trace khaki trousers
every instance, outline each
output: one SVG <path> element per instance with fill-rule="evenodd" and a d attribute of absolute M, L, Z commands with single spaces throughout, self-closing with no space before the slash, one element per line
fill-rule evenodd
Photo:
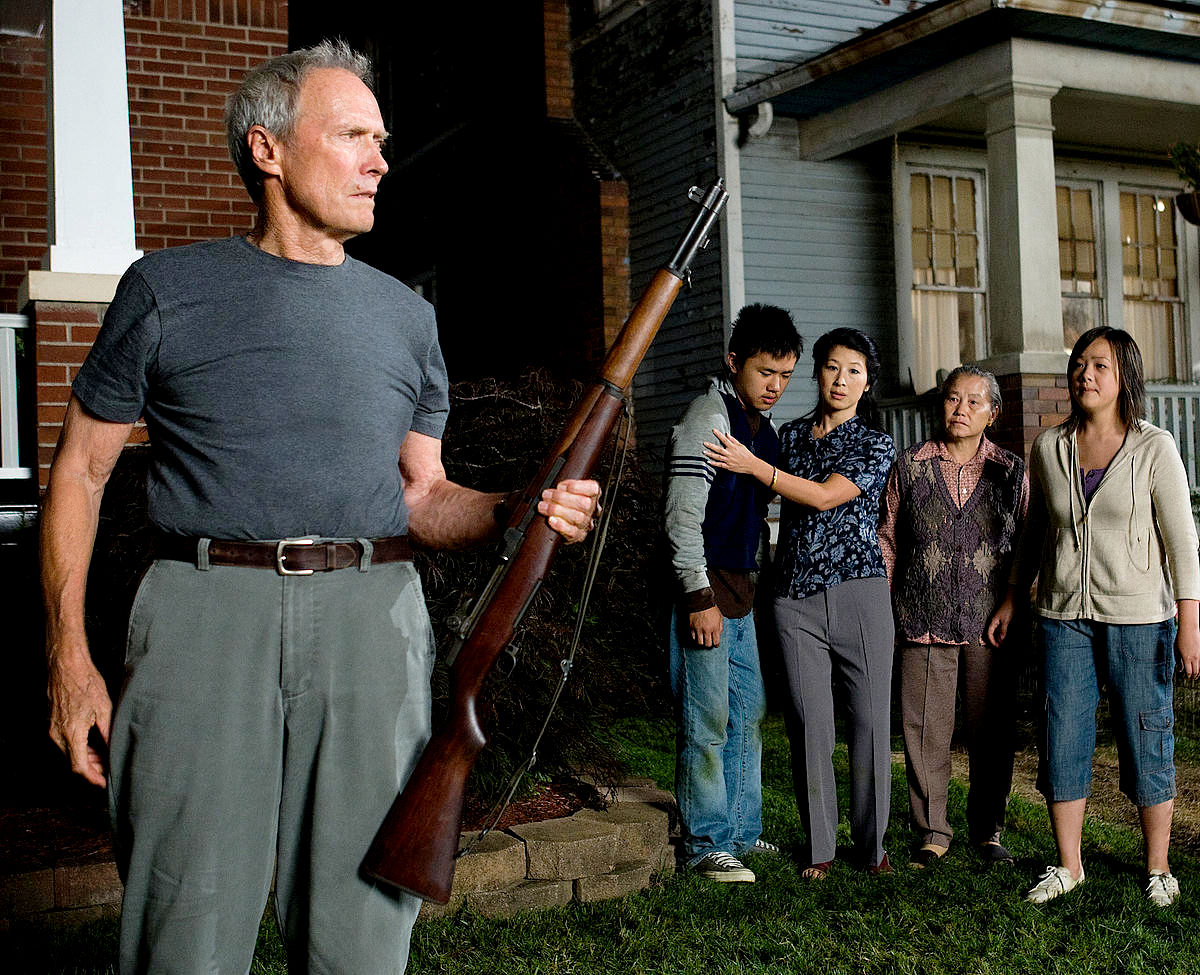
<path fill-rule="evenodd" d="M 901 644 L 901 703 L 911 814 L 919 843 L 949 847 L 954 832 L 948 821 L 947 806 L 956 697 L 961 685 L 970 782 L 967 817 L 970 840 L 975 845 L 1001 838 L 1013 770 L 1013 740 L 1015 669 L 1009 650 L 977 645 L 918 644 L 906 642 Z"/>

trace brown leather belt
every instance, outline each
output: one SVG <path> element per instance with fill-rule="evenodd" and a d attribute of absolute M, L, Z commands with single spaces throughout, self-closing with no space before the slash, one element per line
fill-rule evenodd
<path fill-rule="evenodd" d="M 211 539 L 208 544 L 207 557 L 208 564 L 272 569 L 282 575 L 302 575 L 361 566 L 364 556 L 364 546 L 356 540 L 317 542 L 309 537 L 266 542 Z M 155 537 L 155 558 L 199 564 L 201 538 L 160 534 Z M 370 564 L 412 561 L 413 555 L 407 535 L 368 540 L 371 546 Z"/>

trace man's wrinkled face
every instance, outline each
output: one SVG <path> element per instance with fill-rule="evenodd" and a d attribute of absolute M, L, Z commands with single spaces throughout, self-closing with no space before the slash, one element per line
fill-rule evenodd
<path fill-rule="evenodd" d="M 350 72 L 339 69 L 317 69 L 308 75 L 299 93 L 297 119 L 291 136 L 280 144 L 280 178 L 287 205 L 300 222 L 339 242 L 372 229 L 374 218 L 374 202 L 379 183 L 389 167 L 380 152 L 387 135 L 377 102 L 367 86 Z"/>

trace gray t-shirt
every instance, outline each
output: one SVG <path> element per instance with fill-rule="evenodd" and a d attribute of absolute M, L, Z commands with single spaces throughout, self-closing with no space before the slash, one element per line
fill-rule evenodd
<path fill-rule="evenodd" d="M 399 281 L 351 258 L 334 267 L 293 262 L 262 252 L 240 236 L 154 252 L 135 263 L 123 276 L 92 350 L 72 387 L 87 411 L 110 422 L 131 422 L 144 416 L 153 447 L 147 498 L 151 522 L 168 533 L 231 539 L 274 539 L 299 536 L 378 537 L 404 533 L 408 519 L 398 461 L 399 448 L 409 431 L 441 438 L 448 411 L 447 381 L 432 307 Z"/>

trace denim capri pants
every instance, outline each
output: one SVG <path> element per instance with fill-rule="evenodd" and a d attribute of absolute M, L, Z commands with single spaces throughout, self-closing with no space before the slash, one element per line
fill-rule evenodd
<path fill-rule="evenodd" d="M 1118 750 L 1121 791 L 1138 807 L 1154 806 L 1173 799 L 1176 793 L 1173 724 L 1174 620 L 1144 624 L 1109 624 L 1085 620 L 1037 619 L 1037 641 L 1042 662 L 1043 709 L 1040 722 L 1038 788 L 1049 802 L 1075 801 L 1090 795 L 1093 755 L 1096 743 L 1096 714 L 1102 685 L 1108 687 L 1112 727 Z"/>

